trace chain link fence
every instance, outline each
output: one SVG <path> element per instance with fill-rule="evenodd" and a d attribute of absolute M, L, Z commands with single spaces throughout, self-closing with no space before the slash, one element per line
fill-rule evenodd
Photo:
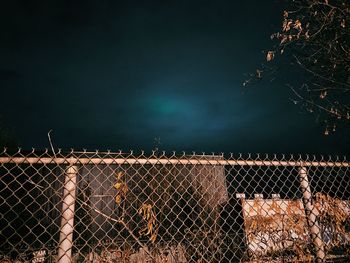
<path fill-rule="evenodd" d="M 131 152 L 62 152 L 38 151 L 9 153 L 5 149 L 0 155 L 0 226 L 0 262 L 108 262 L 139 263 L 269 262 L 349 262 L 350 258 L 350 164 L 345 158 L 331 157 L 268 155 L 240 155 L 170 154 L 153 152 L 149 155 Z"/>

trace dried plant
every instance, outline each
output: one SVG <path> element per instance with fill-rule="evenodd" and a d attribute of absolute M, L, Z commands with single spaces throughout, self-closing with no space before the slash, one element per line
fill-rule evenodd
<path fill-rule="evenodd" d="M 158 230 L 157 219 L 155 214 L 153 210 L 153 206 L 151 204 L 145 203 L 139 208 L 138 214 L 142 216 L 143 220 L 147 222 L 145 227 L 139 231 L 139 233 L 142 237 L 142 235 L 150 236 L 149 238 L 152 243 L 154 243 L 157 237 Z"/>
<path fill-rule="evenodd" d="M 266 52 L 266 62 L 258 72 L 251 75 L 243 84 L 246 85 L 260 79 L 265 76 L 273 79 L 278 72 L 288 79 L 286 84 L 294 94 L 292 101 L 310 112 L 317 114 L 318 119 L 325 123 L 324 135 L 327 135 L 336 130 L 338 124 L 345 123 L 350 123 L 350 30 L 350 2 L 343 0 L 287 0 L 287 9 L 283 13 L 281 26 L 279 31 L 271 35 L 271 39 L 276 42 L 274 48 Z M 284 57 L 277 60 L 277 55 Z"/>
<path fill-rule="evenodd" d="M 248 215 L 254 211 L 252 216 L 246 216 L 245 221 L 245 226 L 248 243 L 251 245 L 251 255 L 257 259 L 265 257 L 287 257 L 295 262 L 305 262 L 312 261 L 312 242 L 305 212 L 300 210 L 301 200 L 292 201 L 288 200 L 287 208 L 284 210 L 273 201 L 267 208 L 267 203 L 255 200 L 250 211 L 246 211 Z M 331 255 L 334 250 L 341 249 L 345 250 L 349 249 L 350 241 L 350 205 L 349 201 L 338 199 L 322 193 L 316 193 L 314 203 L 315 210 L 321 230 L 323 242 L 325 243 L 326 254 Z"/>
<path fill-rule="evenodd" d="M 318 209 L 319 216 L 319 220 L 321 225 L 324 236 L 327 236 L 326 249 L 330 250 L 340 246 L 345 246 L 350 244 L 350 234 L 349 232 L 350 206 L 349 202 L 338 199 L 322 193 L 316 193 L 316 202 Z"/>

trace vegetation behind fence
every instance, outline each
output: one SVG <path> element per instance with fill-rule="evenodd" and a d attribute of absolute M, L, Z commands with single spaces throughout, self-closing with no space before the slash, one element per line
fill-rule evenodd
<path fill-rule="evenodd" d="M 304 156 L 249 155 L 245 157 L 239 155 L 169 154 L 154 152 L 150 155 L 118 152 L 42 152 L 34 151 L 10 153 L 3 151 L 0 155 L 0 209 L 1 213 L 0 254 L 1 262 L 155 262 L 159 263 L 172 262 L 288 262 L 338 260 L 349 261 L 350 235 L 350 178 L 349 163 L 345 158 Z"/>

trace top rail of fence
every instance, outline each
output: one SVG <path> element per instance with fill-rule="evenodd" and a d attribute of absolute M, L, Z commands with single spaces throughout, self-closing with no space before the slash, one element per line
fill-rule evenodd
<path fill-rule="evenodd" d="M 227 156 L 223 154 L 218 155 L 212 154 L 210 155 L 193 153 L 189 155 L 185 153 L 181 155 L 176 155 L 174 151 L 172 155 L 168 156 L 164 153 L 157 155 L 153 152 L 148 156 L 141 152 L 141 154 L 134 154 L 132 151 L 128 153 L 116 152 L 89 152 L 85 151 L 81 152 L 73 150 L 64 154 L 59 150 L 56 154 L 47 150 L 39 153 L 34 151 L 24 153 L 20 151 L 10 154 L 4 150 L 0 155 L 0 164 L 8 163 L 23 164 L 54 164 L 77 165 L 121 165 L 125 164 L 132 165 L 145 165 L 149 164 L 154 165 L 219 165 L 223 166 L 227 165 L 234 166 L 268 166 L 324 167 L 350 167 L 350 163 L 345 157 L 341 158 L 337 156 L 328 156 L 328 158 L 321 157 L 319 160 L 314 156 L 291 155 L 287 157 L 283 153 L 281 156 L 275 155 L 267 155 L 257 154 L 253 156 L 249 154 L 245 159 L 241 154 L 237 159 L 232 153 Z"/>

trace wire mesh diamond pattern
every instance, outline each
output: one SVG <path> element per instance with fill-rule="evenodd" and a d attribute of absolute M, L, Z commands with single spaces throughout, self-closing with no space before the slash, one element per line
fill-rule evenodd
<path fill-rule="evenodd" d="M 148 155 L 143 152 L 78 152 L 26 151 L 9 152 L 5 150 L 0 154 L 0 241 L 0 262 L 102 262 L 145 263 L 266 262 L 350 262 L 350 164 L 345 158 L 335 157 L 256 155 L 210 154 L 171 154 L 155 151 Z"/>

